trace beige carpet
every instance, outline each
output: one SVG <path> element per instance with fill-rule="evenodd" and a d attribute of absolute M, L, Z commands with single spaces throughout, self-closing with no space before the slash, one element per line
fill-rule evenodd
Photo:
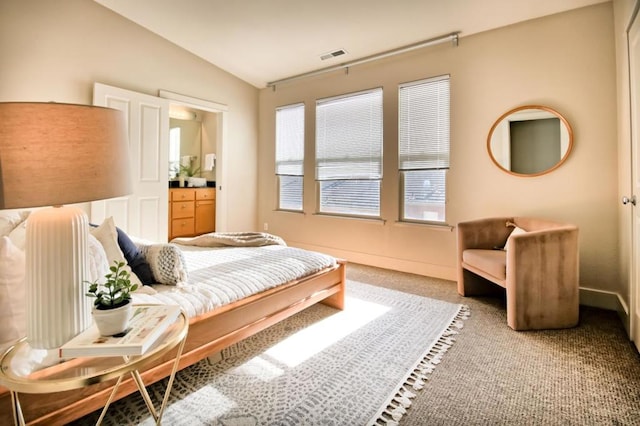
<path fill-rule="evenodd" d="M 357 265 L 349 265 L 347 277 L 359 281 L 446 301 L 467 304 L 472 316 L 466 321 L 464 330 L 415 400 L 400 425 L 640 425 L 640 356 L 626 336 L 622 323 L 615 312 L 581 306 L 579 327 L 564 330 L 516 332 L 507 327 L 504 301 L 499 298 L 465 298 L 458 296 L 454 282 L 440 280 Z"/>

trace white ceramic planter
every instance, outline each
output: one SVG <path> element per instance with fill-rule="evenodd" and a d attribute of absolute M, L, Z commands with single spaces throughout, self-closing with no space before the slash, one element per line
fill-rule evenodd
<path fill-rule="evenodd" d="M 100 310 L 93 307 L 92 311 L 92 315 L 100 333 L 103 336 L 112 336 L 121 333 L 126 330 L 129 321 L 132 313 L 132 303 L 129 302 L 125 305 L 114 309 L 104 310 Z"/>

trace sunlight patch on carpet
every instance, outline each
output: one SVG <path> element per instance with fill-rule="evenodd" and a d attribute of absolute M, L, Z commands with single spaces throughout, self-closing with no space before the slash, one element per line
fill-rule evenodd
<path fill-rule="evenodd" d="M 274 358 L 289 367 L 295 367 L 320 352 L 389 311 L 391 307 L 363 300 L 353 297 L 345 297 L 345 303 L 348 308 L 342 311 L 338 311 L 333 315 L 307 327 L 290 336 L 266 351 L 265 355 Z"/>

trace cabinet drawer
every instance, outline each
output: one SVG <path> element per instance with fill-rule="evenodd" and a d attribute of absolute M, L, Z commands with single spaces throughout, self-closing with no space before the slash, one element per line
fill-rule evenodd
<path fill-rule="evenodd" d="M 172 238 L 182 236 L 192 236 L 194 233 L 195 225 L 194 218 L 187 218 L 183 219 L 172 219 Z"/>
<path fill-rule="evenodd" d="M 172 219 L 194 217 L 194 201 L 185 201 L 183 202 L 171 202 L 171 215 Z"/>
<path fill-rule="evenodd" d="M 201 189 L 196 189 L 196 200 L 210 200 L 215 199 L 215 189 L 211 188 L 203 188 Z"/>
<path fill-rule="evenodd" d="M 181 201 L 194 200 L 195 198 L 195 190 L 191 189 L 172 189 L 171 191 L 170 189 L 171 197 L 171 201 Z"/>
<path fill-rule="evenodd" d="M 196 208 L 196 209 L 199 207 L 210 206 L 214 206 L 215 204 L 214 200 L 199 200 L 195 202 Z"/>

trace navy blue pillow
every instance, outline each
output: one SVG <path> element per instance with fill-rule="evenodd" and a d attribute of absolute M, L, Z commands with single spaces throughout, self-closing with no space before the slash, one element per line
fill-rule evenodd
<path fill-rule="evenodd" d="M 116 227 L 118 244 L 128 264 L 143 284 L 147 285 L 156 283 L 152 272 L 150 266 L 138 248 L 124 231 Z"/>
<path fill-rule="evenodd" d="M 156 281 L 151 270 L 150 266 L 136 245 L 124 231 L 117 227 L 116 226 L 117 234 L 117 242 L 128 264 L 136 275 L 144 285 L 148 285 L 156 283 Z M 90 226 L 96 227 L 99 225 L 90 224 Z"/>

